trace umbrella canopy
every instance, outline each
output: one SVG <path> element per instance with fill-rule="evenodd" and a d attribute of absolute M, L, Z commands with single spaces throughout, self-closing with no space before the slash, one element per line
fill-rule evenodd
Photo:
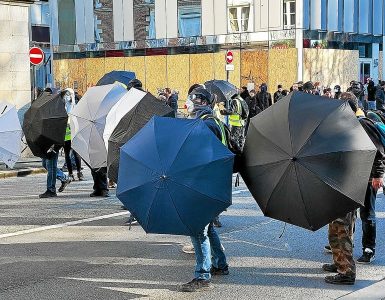
<path fill-rule="evenodd" d="M 121 153 L 117 196 L 134 215 L 147 233 L 173 234 L 190 236 L 198 233 L 217 215 L 231 205 L 232 189 L 232 176 L 233 154 L 227 149 L 201 120 L 195 120 L 164 118 L 156 116 L 130 140 L 121 149 Z"/>
<path fill-rule="evenodd" d="M 70 121 L 72 138 L 72 147 L 91 168 L 99 168 L 107 166 L 107 153 L 103 138 L 103 134 L 106 122 L 107 115 L 111 109 L 127 92 L 120 84 L 114 84 L 110 85 L 106 85 L 93 87 L 87 90 L 87 91 L 79 102 L 70 113 L 71 119 Z"/>
<path fill-rule="evenodd" d="M 14 165 L 20 157 L 21 151 L 21 147 L 22 129 L 19 120 L 17 111 L 14 105 L 6 102 L 0 102 L 0 160 L 4 162 L 8 167 L 13 168 Z"/>
<path fill-rule="evenodd" d="M 52 94 L 48 92 L 43 92 L 36 100 L 32 102 L 31 106 L 24 115 L 23 130 L 29 147 L 34 155 L 43 158 L 47 158 L 47 152 L 55 144 L 59 145 L 64 144 L 64 140 L 68 118 L 64 102 L 60 94 Z"/>
<path fill-rule="evenodd" d="M 232 84 L 226 81 L 222 80 L 211 80 L 204 83 L 206 89 L 217 96 L 217 101 L 220 102 L 228 103 L 234 95 L 238 94 L 238 91 L 236 87 Z"/>
<path fill-rule="evenodd" d="M 96 85 L 98 86 L 112 84 L 116 82 L 119 82 L 127 86 L 130 81 L 136 77 L 134 72 L 124 71 L 113 71 L 106 74 L 98 81 Z"/>
<path fill-rule="evenodd" d="M 353 210 L 363 204 L 369 177 L 376 152 L 375 147 L 355 116 L 347 102 L 338 100 L 328 101 L 321 97 L 296 92 L 290 94 L 279 102 L 255 117 L 251 121 L 244 150 L 241 174 L 245 182 L 264 214 L 269 217 L 315 231 L 323 226 Z"/>
<path fill-rule="evenodd" d="M 122 118 L 131 110 L 133 109 L 144 96 L 146 96 L 146 92 L 141 91 L 134 88 L 132 88 L 112 107 L 106 118 L 106 125 L 104 129 L 103 137 L 107 151 L 108 151 L 108 141 L 111 135 L 115 128 L 119 123 Z"/>
<path fill-rule="evenodd" d="M 154 116 L 158 116 L 171 117 L 175 116 L 174 111 L 169 107 L 149 93 L 145 93 L 134 89 L 131 89 L 128 93 L 132 99 L 127 100 L 137 104 L 123 117 L 115 128 L 108 141 L 108 156 L 107 160 L 108 172 L 108 177 L 116 183 L 118 180 L 118 175 L 120 152 L 120 148 L 141 129 L 142 129 L 149 120 Z"/>

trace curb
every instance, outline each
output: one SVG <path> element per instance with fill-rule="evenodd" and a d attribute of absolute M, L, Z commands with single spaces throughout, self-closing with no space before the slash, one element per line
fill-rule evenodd
<path fill-rule="evenodd" d="M 24 177 L 30 175 L 37 174 L 41 174 L 46 173 L 46 170 L 43 168 L 32 168 L 28 169 L 23 169 L 12 171 L 0 171 L 0 179 L 4 179 L 14 177 Z"/>

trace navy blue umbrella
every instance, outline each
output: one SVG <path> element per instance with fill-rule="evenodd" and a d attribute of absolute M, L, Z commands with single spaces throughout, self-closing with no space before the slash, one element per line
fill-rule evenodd
<path fill-rule="evenodd" d="M 117 196 L 124 205 L 137 219 L 147 233 L 171 234 L 192 236 L 200 232 L 212 219 L 231 205 L 232 193 L 232 170 L 234 156 L 211 131 L 202 120 L 196 120 L 178 119 L 155 116 L 133 137 L 121 148 Z"/>
<path fill-rule="evenodd" d="M 113 71 L 106 74 L 98 81 L 96 85 L 98 86 L 112 84 L 116 82 L 118 82 L 122 83 L 127 86 L 130 81 L 135 78 L 135 74 L 134 72 L 124 71 Z"/>

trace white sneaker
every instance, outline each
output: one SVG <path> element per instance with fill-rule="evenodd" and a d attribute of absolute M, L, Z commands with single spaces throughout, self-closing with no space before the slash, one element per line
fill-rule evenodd
<path fill-rule="evenodd" d="M 182 247 L 182 251 L 187 254 L 195 254 L 195 250 L 193 246 L 191 245 L 187 245 Z"/>

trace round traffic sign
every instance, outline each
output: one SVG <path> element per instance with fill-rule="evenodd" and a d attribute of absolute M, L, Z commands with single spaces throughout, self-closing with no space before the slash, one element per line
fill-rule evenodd
<path fill-rule="evenodd" d="M 30 63 L 34 65 L 38 65 L 42 63 L 44 60 L 44 52 L 41 48 L 37 47 L 32 47 L 29 51 L 29 53 Z"/>
<path fill-rule="evenodd" d="M 231 64 L 232 63 L 234 58 L 233 55 L 232 50 L 231 52 L 230 50 L 226 52 L 226 62 L 227 64 Z"/>

